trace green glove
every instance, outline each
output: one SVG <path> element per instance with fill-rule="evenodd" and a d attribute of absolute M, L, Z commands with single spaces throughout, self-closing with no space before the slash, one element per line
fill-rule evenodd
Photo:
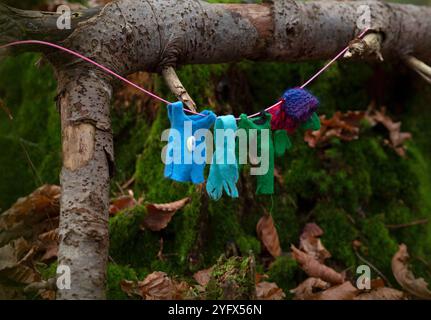
<path fill-rule="evenodd" d="M 321 127 L 320 119 L 317 113 L 313 113 L 309 119 L 301 125 L 301 129 L 302 128 L 306 130 L 311 130 L 315 131 L 320 129 Z"/>

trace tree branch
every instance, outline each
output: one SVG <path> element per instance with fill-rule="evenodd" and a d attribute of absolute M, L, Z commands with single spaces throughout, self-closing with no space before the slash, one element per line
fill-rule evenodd
<path fill-rule="evenodd" d="M 75 29 L 79 23 L 85 21 L 99 13 L 102 8 L 93 8 L 75 11 L 71 12 L 71 29 L 57 29 L 57 21 L 60 15 L 55 12 L 50 12 L 23 10 L 10 7 L 0 2 L 0 44 L 17 40 L 29 39 L 51 41 L 61 41 L 68 37 Z"/>
<path fill-rule="evenodd" d="M 412 56 L 407 56 L 404 60 L 408 66 L 416 72 L 426 81 L 431 84 L 431 67 L 426 64 L 420 60 Z"/>
<path fill-rule="evenodd" d="M 171 91 L 178 99 L 182 101 L 187 108 L 193 111 L 196 111 L 196 105 L 184 87 L 177 75 L 173 67 L 166 67 L 162 69 L 162 74 L 166 83 Z"/>
<path fill-rule="evenodd" d="M 282 61 L 296 61 L 331 58 L 362 30 L 357 29 L 358 7 L 364 5 L 369 6 L 371 14 L 370 30 L 384 38 L 381 42 L 381 55 L 388 59 L 412 55 L 426 62 L 431 60 L 431 14 L 431 8 L 411 5 L 387 3 L 376 1 L 318 1 L 296 2 L 292 0 L 278 0 L 273 3 L 253 4 L 211 4 L 201 1 L 149 0 L 145 1 L 131 0 L 119 0 L 108 4 L 98 14 L 85 10 L 74 25 L 73 32 L 57 30 L 55 26 L 56 18 L 35 13 L 35 20 L 30 20 L 28 12 L 17 15 L 26 21 L 33 21 L 36 27 L 14 37 L 23 38 L 34 37 L 45 40 L 65 40 L 63 44 L 115 69 L 124 75 L 139 71 L 160 71 L 167 66 L 175 67 L 182 64 L 235 62 L 244 59 Z M 16 25 L 12 30 L 20 30 Z"/>

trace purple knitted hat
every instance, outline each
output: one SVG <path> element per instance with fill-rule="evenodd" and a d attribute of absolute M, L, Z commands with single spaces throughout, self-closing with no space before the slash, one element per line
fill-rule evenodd
<path fill-rule="evenodd" d="M 309 119 L 312 114 L 316 111 L 319 103 L 318 99 L 304 89 L 296 88 L 285 91 L 282 97 L 283 101 L 282 107 L 285 113 L 290 116 L 294 120 L 299 122 L 303 122 Z"/>

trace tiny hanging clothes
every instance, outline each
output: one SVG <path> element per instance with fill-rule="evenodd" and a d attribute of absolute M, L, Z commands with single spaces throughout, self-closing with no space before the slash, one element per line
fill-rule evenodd
<path fill-rule="evenodd" d="M 318 99 L 305 89 L 299 88 L 294 88 L 285 91 L 282 97 L 282 103 L 268 111 L 272 114 L 271 126 L 273 130 L 286 130 L 289 134 L 293 134 L 298 127 L 311 130 L 320 130 L 320 120 L 316 113 L 319 103 Z"/>
<path fill-rule="evenodd" d="M 206 162 L 206 143 L 205 135 L 215 122 L 217 116 L 211 111 L 205 110 L 200 113 L 203 115 L 186 115 L 183 110 L 183 102 L 176 102 L 168 105 L 168 115 L 171 125 L 166 152 L 164 175 L 166 177 L 179 182 L 190 182 L 197 184 L 204 182 L 204 170 Z"/>
<path fill-rule="evenodd" d="M 257 176 L 257 181 L 256 194 L 261 194 L 268 195 L 274 193 L 274 155 L 281 156 L 291 146 L 285 130 L 279 130 L 274 133 L 274 137 L 271 130 L 271 114 L 266 112 L 257 118 L 248 118 L 246 114 L 241 114 L 238 124 L 238 129 L 243 129 L 247 137 L 246 143 L 239 140 L 245 138 L 239 132 L 238 137 L 237 150 L 238 154 L 237 158 L 240 164 L 244 164 L 246 161 L 245 157 L 249 156 L 251 164 L 255 166 L 260 164 L 260 168 L 250 173 Z M 255 163 L 260 159 L 260 163 Z M 254 169 L 252 165 L 252 170 Z"/>
<path fill-rule="evenodd" d="M 237 129 L 236 120 L 232 115 L 218 117 L 215 123 L 214 131 L 215 149 L 206 185 L 206 189 L 209 196 L 214 200 L 219 200 L 221 197 L 224 189 L 225 193 L 233 198 L 238 198 L 238 191 L 236 185 L 239 177 L 238 168 L 235 151 L 235 137 Z"/>

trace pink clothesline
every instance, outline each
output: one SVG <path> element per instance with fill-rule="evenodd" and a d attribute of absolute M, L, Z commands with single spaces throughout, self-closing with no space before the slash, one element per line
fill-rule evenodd
<path fill-rule="evenodd" d="M 77 52 L 72 50 L 50 42 L 38 40 L 24 40 L 12 42 L 1 46 L 0 45 L 0 49 L 4 49 L 10 47 L 19 45 L 32 44 L 36 44 L 48 46 L 63 51 L 79 58 L 99 68 L 107 73 L 111 75 L 154 98 L 166 104 L 170 104 L 172 103 L 155 94 L 145 89 L 108 68 L 85 56 Z M 309 84 L 345 53 L 349 48 L 349 46 L 347 46 L 330 61 L 308 80 L 299 88 L 303 88 Z M 265 109 L 266 112 L 280 105 L 284 101 L 280 100 L 273 105 Z M 206 115 L 184 108 L 184 111 L 194 114 L 204 116 Z M 358 35 L 358 38 L 362 38 L 366 33 L 369 29 L 367 28 Z M 260 114 L 260 112 L 248 116 L 248 118 L 254 117 Z"/>

